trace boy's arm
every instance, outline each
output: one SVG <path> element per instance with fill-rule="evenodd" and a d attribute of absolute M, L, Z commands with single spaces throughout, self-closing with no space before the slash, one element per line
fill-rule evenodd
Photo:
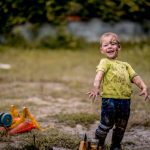
<path fill-rule="evenodd" d="M 138 76 L 133 77 L 132 82 L 135 84 L 141 89 L 140 96 L 144 95 L 145 100 L 148 99 L 149 99 L 148 90 L 147 86 L 146 85 L 140 76 L 136 75 Z"/>
<path fill-rule="evenodd" d="M 91 97 L 94 101 L 95 99 L 99 94 L 99 93 L 101 82 L 103 78 L 104 72 L 102 71 L 98 71 L 95 77 L 94 83 L 93 86 L 94 86 L 92 90 L 86 94 L 90 95 L 89 96 L 90 99 Z"/>

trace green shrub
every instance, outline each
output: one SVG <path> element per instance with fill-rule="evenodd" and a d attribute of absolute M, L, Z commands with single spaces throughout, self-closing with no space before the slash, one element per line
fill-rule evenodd
<path fill-rule="evenodd" d="M 79 37 L 77 37 L 73 35 L 67 31 L 66 30 L 63 26 L 58 26 L 57 29 L 57 34 L 54 36 L 46 36 L 40 39 L 36 39 L 36 35 L 33 36 L 32 39 L 28 39 L 24 38 L 21 34 L 17 33 L 13 34 L 9 34 L 7 37 L 7 42 L 5 44 L 13 47 L 30 48 L 43 48 L 58 49 L 62 48 L 69 49 L 74 49 L 86 47 L 84 46 L 87 45 L 87 44 L 83 38 Z M 33 33 L 34 35 L 34 30 Z M 35 27 L 36 29 L 36 26 Z"/>

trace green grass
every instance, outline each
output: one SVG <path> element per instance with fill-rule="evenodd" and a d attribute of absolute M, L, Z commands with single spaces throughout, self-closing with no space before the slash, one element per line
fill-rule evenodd
<path fill-rule="evenodd" d="M 0 53 L 0 58 L 2 63 L 7 63 L 12 65 L 12 69 L 8 71 L 9 70 L 0 70 L 1 74 L 0 77 L 1 81 L 46 81 L 61 82 L 73 80 L 82 80 L 82 77 L 86 75 L 85 69 L 88 70 L 93 68 L 91 64 L 96 65 L 95 57 L 96 57 L 96 53 L 92 51 L 88 50 L 89 51 L 75 51 L 63 50 L 63 49 L 58 51 L 42 50 L 31 49 L 23 50 L 17 50 L 14 48 L 0 48 L 1 49 L 6 49 L 1 52 Z M 88 76 L 92 74 L 88 72 Z M 98 52 L 97 54 L 97 61 L 98 59 Z M 89 55 L 94 56 L 90 58 Z M 86 65 L 90 63 L 90 66 Z"/>
<path fill-rule="evenodd" d="M 99 51 L 96 47 L 91 47 L 86 50 L 78 50 L 74 51 L 62 49 L 58 51 L 56 49 L 55 51 L 42 49 L 27 49 L 23 50 L 15 48 L 7 47 L 0 47 L 0 57 L 1 63 L 7 63 L 12 66 L 12 70 L 0 70 L 0 80 L 5 82 L 12 81 L 10 82 L 17 81 L 54 81 L 52 82 L 59 81 L 57 82 L 74 81 L 87 82 L 87 80 L 92 81 L 92 77 L 94 77 L 95 73 L 95 68 L 99 61 L 102 56 Z M 150 55 L 149 50 L 149 46 L 146 45 L 143 49 L 139 49 L 132 47 L 129 49 L 121 49 L 119 59 L 129 62 L 137 72 L 143 76 L 146 80 L 150 81 L 147 76 L 149 75 L 149 68 L 150 70 L 149 61 Z"/>
<path fill-rule="evenodd" d="M 80 124 L 86 127 L 90 127 L 88 126 L 93 123 L 99 119 L 99 118 L 98 114 L 82 113 L 73 113 L 71 114 L 59 114 L 54 116 L 55 119 L 58 119 L 59 122 L 64 123 L 72 127 L 74 127 L 78 124 Z"/>
<path fill-rule="evenodd" d="M 34 150 L 39 150 L 52 149 L 53 147 L 62 148 L 66 148 L 74 150 L 78 148 L 80 140 L 80 139 L 77 135 L 73 135 L 68 133 L 66 133 L 55 128 L 51 128 L 44 131 L 33 130 L 30 132 L 22 134 L 9 137 L 5 137 L 5 143 L 7 140 L 7 146 L 4 148 L 7 150 L 25 150 L 23 149 L 29 150 L 33 149 Z M 2 140 L 0 141 L 4 141 L 4 135 L 2 138 L 1 136 Z M 14 141 L 14 143 L 11 142 Z"/>

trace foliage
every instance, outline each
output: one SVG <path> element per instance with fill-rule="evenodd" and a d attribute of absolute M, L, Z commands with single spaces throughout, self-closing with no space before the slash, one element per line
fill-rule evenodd
<path fill-rule="evenodd" d="M 119 0 L 121 1 L 115 0 L 114 1 L 108 0 L 86 0 L 88 1 L 82 0 L 60 0 L 25 0 L 27 1 L 21 0 L 8 0 L 6 1 L 0 1 L 0 15 L 1 13 L 0 20 L 0 33 L 6 33 L 10 31 L 11 31 L 12 27 L 16 25 L 26 23 L 24 22 L 29 22 L 37 24 L 40 24 L 44 22 L 50 22 L 57 25 L 59 24 L 63 24 L 67 21 L 67 17 L 71 15 L 76 16 L 80 16 L 82 20 L 83 19 L 89 19 L 93 17 L 97 17 L 103 19 L 101 20 L 110 21 L 118 21 L 121 19 L 128 19 L 134 21 L 143 22 L 150 19 L 149 15 L 149 11 L 150 3 L 148 0 L 132 0 L 134 1 L 128 0 Z"/>

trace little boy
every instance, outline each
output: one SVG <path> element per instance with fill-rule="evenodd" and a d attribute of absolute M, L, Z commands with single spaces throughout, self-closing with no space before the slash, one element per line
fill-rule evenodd
<path fill-rule="evenodd" d="M 114 33 L 110 32 L 106 33 L 104 33 L 100 38 L 100 49 L 101 53 L 105 55 L 107 57 L 102 59 L 97 67 L 95 80 L 94 81 L 94 85 L 93 89 L 89 92 L 88 91 L 89 98 L 95 99 L 98 95 L 102 95 L 101 117 L 100 123 L 95 133 L 96 138 L 99 139 L 99 143 L 102 149 L 103 149 L 105 141 L 106 136 L 110 129 L 114 127 L 112 137 L 112 141 L 111 145 L 110 150 L 121 150 L 121 144 L 128 121 L 130 113 L 130 102 L 132 91 L 131 87 L 131 83 L 133 83 L 138 86 L 141 90 L 141 91 L 140 95 L 144 95 L 145 99 L 145 100 L 149 98 L 147 86 L 146 85 L 141 78 L 133 69 L 128 63 L 117 60 L 118 53 L 121 48 L 120 43 L 118 36 Z"/>

